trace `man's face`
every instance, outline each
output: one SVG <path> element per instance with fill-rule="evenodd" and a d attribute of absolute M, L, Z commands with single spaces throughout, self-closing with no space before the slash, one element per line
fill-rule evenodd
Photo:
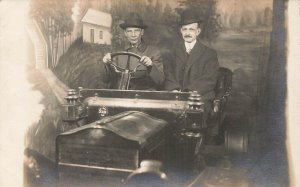
<path fill-rule="evenodd" d="M 190 24 L 184 25 L 182 26 L 180 31 L 181 31 L 182 36 L 185 42 L 191 43 L 191 42 L 195 41 L 198 35 L 200 34 L 201 30 L 198 26 L 198 23 L 192 23 Z"/>
<path fill-rule="evenodd" d="M 142 36 L 144 32 L 144 30 L 140 28 L 130 27 L 129 27 L 125 29 L 124 32 L 125 35 L 128 41 L 132 44 L 136 44 L 140 43 Z"/>

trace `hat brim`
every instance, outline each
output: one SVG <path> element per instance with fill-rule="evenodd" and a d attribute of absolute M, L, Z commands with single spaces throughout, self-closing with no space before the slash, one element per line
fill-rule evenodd
<path fill-rule="evenodd" d="M 119 26 L 123 29 L 125 29 L 129 27 L 134 27 L 138 28 L 145 29 L 149 26 L 145 25 L 141 25 L 131 24 L 121 23 Z"/>
<path fill-rule="evenodd" d="M 181 26 L 190 24 L 195 23 L 202 23 L 202 20 L 200 19 L 189 19 L 191 20 L 186 20 L 183 22 L 179 22 L 180 27 Z"/>

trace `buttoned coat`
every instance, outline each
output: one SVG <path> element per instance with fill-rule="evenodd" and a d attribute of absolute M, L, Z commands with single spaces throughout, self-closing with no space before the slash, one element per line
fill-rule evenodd
<path fill-rule="evenodd" d="M 180 42 L 171 52 L 171 57 L 167 63 L 166 62 L 165 71 L 166 78 L 165 85 L 165 89 L 168 90 L 176 90 L 174 89 L 185 91 L 197 91 L 202 95 L 203 99 L 208 100 L 212 100 L 215 96 L 214 89 L 216 85 L 218 73 L 219 65 L 216 51 L 206 46 L 199 41 L 197 41 L 194 47 L 188 55 L 185 48 L 184 42 Z"/>

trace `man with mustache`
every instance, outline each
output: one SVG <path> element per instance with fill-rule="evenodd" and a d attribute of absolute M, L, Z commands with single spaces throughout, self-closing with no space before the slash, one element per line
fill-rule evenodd
<path fill-rule="evenodd" d="M 144 23 L 140 15 L 136 13 L 129 13 L 124 22 L 119 25 L 124 30 L 124 34 L 127 40 L 126 47 L 122 50 L 134 53 L 141 56 L 140 62 L 135 57 L 131 57 L 129 62 L 127 56 L 120 56 L 116 59 L 116 63 L 119 67 L 133 69 L 139 64 L 143 64 L 143 66 L 139 66 L 134 76 L 130 82 L 129 89 L 136 90 L 155 90 L 160 89 L 165 79 L 161 54 L 159 50 L 154 46 L 148 45 L 142 38 L 144 31 L 147 27 Z M 109 72 L 109 80 L 112 84 L 111 88 L 117 88 L 120 77 L 108 68 Z M 111 53 L 107 53 L 103 58 L 103 63 L 107 64 L 107 63 L 112 61 L 111 57 Z"/>
<path fill-rule="evenodd" d="M 199 41 L 198 37 L 201 32 L 200 23 L 201 21 L 193 10 L 186 10 L 181 14 L 180 25 L 180 30 L 183 40 L 180 41 L 171 52 L 171 57 L 165 67 L 165 76 L 166 74 L 165 88 L 166 90 L 184 92 L 197 91 L 201 96 L 205 104 L 205 117 L 207 117 L 208 112 L 212 109 L 212 101 L 215 96 L 214 89 L 216 85 L 218 73 L 219 65 L 216 51 L 206 46 Z"/>

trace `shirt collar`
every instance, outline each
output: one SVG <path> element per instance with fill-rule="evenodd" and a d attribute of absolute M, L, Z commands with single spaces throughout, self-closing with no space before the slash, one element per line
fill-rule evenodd
<path fill-rule="evenodd" d="M 148 45 L 144 42 L 143 38 L 140 43 L 137 45 L 137 49 L 142 52 L 144 52 L 147 46 Z M 134 47 L 134 46 L 131 45 L 130 42 L 126 42 L 125 46 L 125 50 L 128 50 Z"/>
<path fill-rule="evenodd" d="M 190 43 L 186 42 L 184 42 L 186 50 L 187 49 L 191 49 L 189 50 L 193 49 L 193 48 L 195 45 L 197 40 L 194 40 L 194 41 Z"/>

